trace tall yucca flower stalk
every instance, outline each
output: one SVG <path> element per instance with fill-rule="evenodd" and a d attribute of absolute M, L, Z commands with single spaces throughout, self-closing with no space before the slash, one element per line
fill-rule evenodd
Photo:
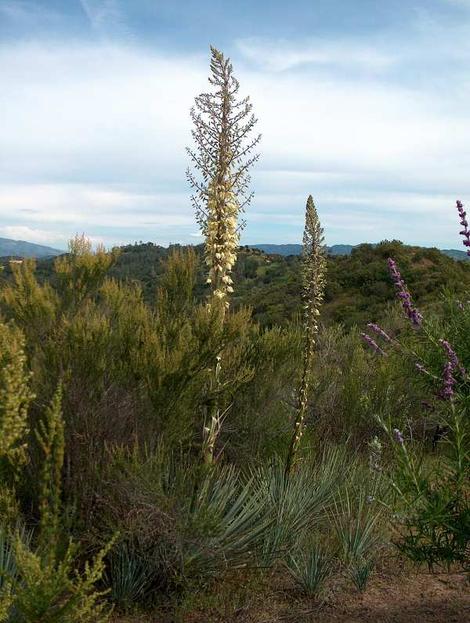
<path fill-rule="evenodd" d="M 303 286 L 302 295 L 304 311 L 304 338 L 302 374 L 298 396 L 297 412 L 291 441 L 287 457 L 285 471 L 287 475 L 291 472 L 303 433 L 305 416 L 308 404 L 309 388 L 309 378 L 311 370 L 315 344 L 315 338 L 318 332 L 318 318 L 324 294 L 326 267 L 326 252 L 324 244 L 323 232 L 311 194 L 307 199 L 303 243 L 303 254 L 302 258 Z"/>
<path fill-rule="evenodd" d="M 209 82 L 213 88 L 211 92 L 203 93 L 195 98 L 195 104 L 190 113 L 193 124 L 192 136 L 196 147 L 187 149 L 194 169 L 188 169 L 187 176 L 193 192 L 192 201 L 198 222 L 205 239 L 205 260 L 208 267 L 207 282 L 210 286 L 209 305 L 220 312 L 220 319 L 222 323 L 229 304 L 228 297 L 233 291 L 232 270 L 235 263 L 240 231 L 245 223 L 239 221 L 240 213 L 251 200 L 249 169 L 259 157 L 253 151 L 261 137 L 249 138 L 257 121 L 252 112 L 252 105 L 248 98 L 238 99 L 239 83 L 234 76 L 231 61 L 212 46 Z M 215 444 L 220 431 L 222 415 L 216 403 L 203 429 L 203 455 L 206 463 L 213 463 Z M 216 352 L 213 370 L 213 389 L 217 392 L 220 384 L 221 356 Z"/>

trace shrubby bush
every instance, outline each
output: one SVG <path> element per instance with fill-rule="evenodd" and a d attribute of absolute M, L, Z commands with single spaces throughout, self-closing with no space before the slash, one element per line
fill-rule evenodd
<path fill-rule="evenodd" d="M 365 334 L 366 340 L 380 358 L 393 357 L 403 362 L 424 394 L 423 403 L 427 415 L 426 423 L 432 432 L 432 455 L 427 455 L 427 447 L 416 442 L 416 418 L 406 428 L 398 424 L 392 413 L 382 411 L 377 413 L 377 417 L 388 439 L 393 461 L 389 469 L 391 482 L 395 491 L 396 526 L 400 536 L 397 545 L 405 554 L 418 563 L 425 562 L 429 567 L 459 563 L 465 567 L 469 562 L 468 554 L 470 527 L 470 493 L 468 485 L 470 473 L 469 426 L 468 416 L 470 403 L 468 367 L 470 363 L 470 344 L 468 340 L 470 321 L 469 305 L 445 295 L 442 304 L 444 312 L 438 315 L 430 313 L 423 315 L 416 309 L 406 285 L 394 260 L 389 260 L 391 275 L 397 287 L 399 298 L 409 322 L 408 328 L 396 337 L 386 334 L 376 325 L 370 325 L 372 331 L 382 339 L 383 350 L 370 335 Z"/>

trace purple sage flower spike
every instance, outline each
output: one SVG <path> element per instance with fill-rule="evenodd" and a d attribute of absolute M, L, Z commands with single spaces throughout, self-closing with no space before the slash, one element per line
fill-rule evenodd
<path fill-rule="evenodd" d="M 448 358 L 452 365 L 452 366 L 454 372 L 457 368 L 464 377 L 466 375 L 466 371 L 460 362 L 459 358 L 450 344 L 447 340 L 441 339 L 440 338 L 439 342 L 443 348 Z"/>
<path fill-rule="evenodd" d="M 460 224 L 463 228 L 459 233 L 459 235 L 463 236 L 463 245 L 467 247 L 467 255 L 470 255 L 470 232 L 469 225 L 467 219 L 467 215 L 464 209 L 463 203 L 459 200 L 456 200 L 456 206 L 459 214 L 460 220 Z"/>
<path fill-rule="evenodd" d="M 389 272 L 397 290 L 397 297 L 402 302 L 402 306 L 407 316 L 411 321 L 414 326 L 420 326 L 422 322 L 422 316 L 413 304 L 412 299 L 395 261 L 389 257 L 388 262 Z"/>
<path fill-rule="evenodd" d="M 368 323 L 367 326 L 369 328 L 373 331 L 379 336 L 383 338 L 383 339 L 391 344 L 392 340 L 388 334 L 378 325 L 374 323 Z"/>
<path fill-rule="evenodd" d="M 448 361 L 445 365 L 442 375 L 443 386 L 439 395 L 444 400 L 451 400 L 454 395 L 454 388 L 456 381 L 455 377 L 453 376 L 454 368 L 452 362 Z"/>
<path fill-rule="evenodd" d="M 366 343 L 373 351 L 382 356 L 386 356 L 386 354 L 371 337 L 367 334 L 362 332 L 361 336 Z"/>

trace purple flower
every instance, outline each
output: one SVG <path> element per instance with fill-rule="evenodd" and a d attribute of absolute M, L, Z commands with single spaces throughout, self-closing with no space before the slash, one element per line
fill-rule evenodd
<path fill-rule="evenodd" d="M 466 374 L 466 370 L 461 364 L 459 360 L 457 355 L 448 341 L 441 338 L 439 341 L 443 348 L 449 360 L 452 365 L 453 371 L 457 368 L 464 377 Z"/>
<path fill-rule="evenodd" d="M 453 375 L 454 367 L 451 361 L 449 361 L 445 364 L 442 376 L 443 385 L 440 393 L 440 397 L 444 400 L 449 400 L 453 398 L 454 392 L 454 387 L 456 380 Z"/>
<path fill-rule="evenodd" d="M 404 438 L 402 434 L 399 429 L 395 428 L 394 430 L 393 428 L 394 439 L 395 437 L 396 442 L 403 446 L 404 442 Z"/>
<path fill-rule="evenodd" d="M 456 200 L 456 206 L 459 214 L 460 220 L 460 225 L 464 228 L 458 233 L 464 238 L 463 245 L 467 247 L 470 247 L 470 231 L 468 227 L 468 222 L 466 217 L 467 215 L 463 208 L 463 204 L 460 200 Z M 467 255 L 470 255 L 470 248 L 467 251 Z"/>
<path fill-rule="evenodd" d="M 386 354 L 378 345 L 369 335 L 365 333 L 361 333 L 361 336 L 363 339 L 371 348 L 373 350 L 378 354 L 383 355 L 381 356 L 386 356 Z"/>
<path fill-rule="evenodd" d="M 383 339 L 391 344 L 392 340 L 384 330 L 376 324 L 374 323 L 368 323 L 367 326 L 369 328 L 373 331 L 379 336 L 383 338 Z"/>
<path fill-rule="evenodd" d="M 415 326 L 420 326 L 422 321 L 422 316 L 418 310 L 413 305 L 411 296 L 402 277 L 395 261 L 391 258 L 388 258 L 388 263 L 390 274 L 397 289 L 397 296 L 402 302 L 402 306 L 407 316 Z"/>

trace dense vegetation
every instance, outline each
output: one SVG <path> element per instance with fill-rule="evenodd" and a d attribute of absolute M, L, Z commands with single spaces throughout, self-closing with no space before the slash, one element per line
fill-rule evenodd
<path fill-rule="evenodd" d="M 351 255 L 328 255 L 328 277 L 322 314 L 322 322 L 328 325 L 339 323 L 346 327 L 363 326 L 368 322 L 383 320 L 393 304 L 393 286 L 389 278 L 386 261 L 389 256 L 397 258 L 418 305 L 425 309 L 439 307 L 444 291 L 465 300 L 470 284 L 470 263 L 452 260 L 438 250 L 406 246 L 397 241 L 385 241 L 377 245 L 363 244 L 353 249 Z M 284 326 L 298 319 L 301 312 L 300 290 L 301 286 L 301 256 L 270 255 L 248 247 L 243 247 L 239 250 L 234 270 L 235 291 L 232 298 L 234 308 L 250 307 L 254 321 L 265 327 Z M 177 245 L 167 249 L 150 243 L 130 245 L 120 248 L 116 263 L 110 270 L 110 275 L 121 282 L 134 283 L 141 287 L 146 302 L 153 303 L 165 268 L 165 262 L 174 249 L 186 249 Z M 202 259 L 202 245 L 194 248 L 198 261 L 196 270 L 195 297 L 200 302 L 207 297 L 205 268 Z M 38 261 L 37 272 L 39 279 L 54 279 L 53 260 Z M 8 280 L 12 274 L 8 260 L 4 259 L 5 270 L 0 279 Z"/>
<path fill-rule="evenodd" d="M 248 596 L 252 585 L 287 575 L 296 594 L 316 598 L 332 578 L 340 576 L 363 592 L 378 562 L 394 552 L 428 568 L 468 568 L 469 517 L 469 430 L 470 306 L 467 300 L 469 265 L 452 261 L 435 250 L 407 248 L 396 242 L 357 248 L 350 257 L 326 258 L 320 223 L 312 197 L 307 200 L 303 256 L 282 258 L 238 247 L 237 215 L 241 205 L 235 180 L 241 157 L 232 169 L 229 160 L 240 146 L 230 132 L 230 105 L 238 90 L 230 64 L 213 49 L 211 72 L 220 98 L 200 100 L 212 116 L 207 127 L 194 115 L 199 128 L 220 137 L 226 155 L 209 152 L 202 184 L 192 178 L 205 209 L 205 249 L 173 247 L 169 251 L 149 245 L 94 251 L 84 236 L 71 241 L 69 253 L 37 266 L 32 259 L 8 264 L 0 288 L 0 619 L 10 623 L 105 622 L 112 606 L 118 611 L 157 612 L 158 620 L 184 620 L 190 610 L 224 604 L 215 620 L 230 620 L 238 606 L 224 599 L 219 583 L 229 577 L 238 592 Z M 458 205 L 465 239 L 470 240 L 466 215 Z M 251 107 L 242 99 L 247 124 L 252 129 Z"/>

